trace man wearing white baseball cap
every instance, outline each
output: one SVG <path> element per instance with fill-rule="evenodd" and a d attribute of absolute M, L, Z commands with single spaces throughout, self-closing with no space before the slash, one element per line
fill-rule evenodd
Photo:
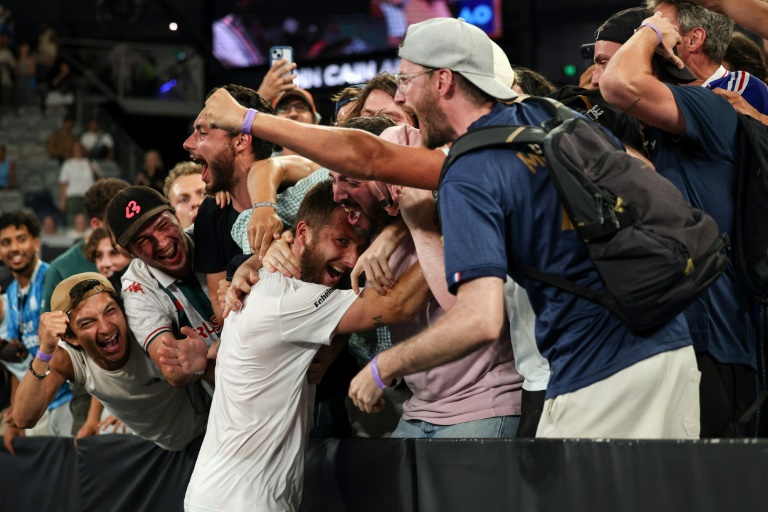
<path fill-rule="evenodd" d="M 457 294 L 455 306 L 427 330 L 379 355 L 376 371 L 385 379 L 404 376 L 453 361 L 492 342 L 504 324 L 504 283 L 507 272 L 526 289 L 536 315 L 536 342 L 551 366 L 545 406 L 536 434 L 541 437 L 685 438 L 698 436 L 698 387 L 691 377 L 698 373 L 686 323 L 681 315 L 646 338 L 634 334 L 608 309 L 521 274 L 516 267 L 523 265 L 562 276 L 591 288 L 603 288 L 602 281 L 576 232 L 568 227 L 555 189 L 549 182 L 547 160 L 525 152 L 506 149 L 485 149 L 465 155 L 444 171 L 439 188 L 439 208 L 443 229 L 446 275 L 450 292 Z M 453 142 L 466 132 L 499 125 L 539 125 L 550 117 L 539 105 L 523 103 L 503 104 L 515 94 L 495 77 L 492 42 L 480 29 L 460 20 L 439 17 L 409 27 L 400 51 L 399 91 L 396 100 L 416 111 L 425 146 L 434 148 Z M 365 367 L 352 382 L 349 395 L 360 408 L 369 409 L 382 393 L 372 376 L 372 369 Z"/>

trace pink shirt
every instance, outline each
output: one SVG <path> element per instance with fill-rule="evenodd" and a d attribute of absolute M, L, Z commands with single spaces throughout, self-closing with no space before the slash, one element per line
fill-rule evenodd
<path fill-rule="evenodd" d="M 421 420 L 440 425 L 447 425 L 500 416 L 519 415 L 523 379 L 515 367 L 508 327 L 506 324 L 499 339 L 454 362 L 407 376 L 405 380 L 414 395 L 404 403 L 404 419 L 409 420 Z M 429 303 L 414 321 L 390 326 L 393 344 L 403 341 L 427 328 L 445 313 L 434 298 Z M 400 244 L 389 260 L 390 267 L 396 279 L 418 260 L 412 237 L 408 236 Z"/>

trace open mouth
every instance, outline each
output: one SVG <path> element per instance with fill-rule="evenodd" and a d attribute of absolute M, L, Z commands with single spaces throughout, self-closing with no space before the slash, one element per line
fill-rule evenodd
<path fill-rule="evenodd" d="M 118 334 L 115 334 L 113 337 L 105 341 L 96 343 L 100 349 L 107 353 L 113 353 L 117 351 L 119 347 Z"/>
<path fill-rule="evenodd" d="M 348 216 L 348 220 L 351 225 L 355 225 L 359 222 L 362 212 L 359 207 L 355 207 L 347 203 L 343 203 L 343 207 Z"/>
<path fill-rule="evenodd" d="M 203 159 L 195 155 L 191 155 L 192 161 L 202 166 L 202 170 L 201 179 L 207 183 L 208 174 L 209 168 L 207 162 Z"/>
<path fill-rule="evenodd" d="M 156 259 L 159 260 L 170 263 L 177 259 L 179 255 L 179 246 L 175 243 L 171 243 L 168 247 L 156 253 Z"/>
<path fill-rule="evenodd" d="M 345 265 L 337 264 L 331 264 L 326 267 L 327 272 L 331 280 L 334 284 L 339 281 L 342 275 L 352 270 Z"/>

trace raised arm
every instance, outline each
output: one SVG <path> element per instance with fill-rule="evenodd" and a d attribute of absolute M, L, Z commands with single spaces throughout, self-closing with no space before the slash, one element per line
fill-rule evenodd
<path fill-rule="evenodd" d="M 350 333 L 363 331 L 413 319 L 431 295 L 429 288 L 424 278 L 420 263 L 416 263 L 402 275 L 391 292 L 381 296 L 372 289 L 365 289 L 344 315 L 336 329 L 335 333 Z"/>
<path fill-rule="evenodd" d="M 293 155 L 271 158 L 254 162 L 248 175 L 247 183 L 249 196 L 252 204 L 267 203 L 277 203 L 277 191 L 281 185 L 293 184 L 306 177 L 318 168 L 317 164 L 303 157 Z M 253 209 L 248 224 L 247 232 L 252 253 L 263 257 L 273 238 L 279 237 L 283 229 L 283 224 L 274 207 L 268 206 L 260 206 Z"/>
<path fill-rule="evenodd" d="M 54 354 L 49 364 L 35 357 L 32 362 L 32 368 L 36 374 L 45 377 L 39 378 L 27 372 L 19 385 L 14 398 L 12 418 L 15 425 L 21 428 L 30 428 L 35 426 L 55 397 L 58 391 L 65 381 L 74 379 L 74 372 L 69 354 L 63 349 L 57 346 L 58 339 L 66 330 L 68 319 L 67 314 L 60 312 L 45 312 L 41 317 L 38 332 L 40 343 L 38 350 L 43 354 Z M 50 368 L 50 373 L 45 375 Z"/>
<path fill-rule="evenodd" d="M 693 1 L 711 10 L 724 14 L 732 19 L 738 24 L 764 39 L 768 39 L 768 4 L 763 0 L 695 0 Z"/>
<path fill-rule="evenodd" d="M 675 27 L 667 19 L 657 13 L 646 21 L 650 22 L 660 30 L 663 40 L 660 45 L 656 32 L 648 27 L 639 28 L 635 33 L 616 53 L 610 60 L 600 80 L 600 89 L 605 99 L 610 103 L 647 124 L 675 134 L 685 133 L 686 124 L 670 89 L 653 74 L 652 58 L 655 53 L 663 48 L 667 57 L 670 53 L 668 49 L 673 48 L 680 42 L 681 38 Z"/>
<path fill-rule="evenodd" d="M 387 142 L 362 130 L 326 127 L 301 123 L 271 115 L 257 114 L 251 126 L 251 134 L 287 148 L 323 166 L 353 178 L 375 180 L 427 189 L 437 189 L 440 170 L 445 156 L 440 150 L 403 146 Z M 232 133 L 240 132 L 246 111 L 223 89 L 219 89 L 207 99 L 205 110 L 210 125 Z"/>
<path fill-rule="evenodd" d="M 461 285 L 458 290 L 456 304 L 429 329 L 377 355 L 379 376 L 383 382 L 390 382 L 397 378 L 454 361 L 475 350 L 498 337 L 504 324 L 505 313 L 503 291 L 504 280 L 493 277 L 473 279 Z M 367 412 L 375 412 L 381 408 L 380 398 L 383 392 L 376 384 L 370 362 L 351 382 L 349 395 L 357 407 Z"/>
<path fill-rule="evenodd" d="M 418 257 L 423 267 L 425 278 L 436 300 L 445 311 L 449 310 L 455 303 L 456 297 L 449 292 L 445 276 L 444 250 L 441 235 L 434 222 L 435 212 L 435 205 L 432 192 L 410 188 L 403 188 L 399 198 L 400 210 L 412 236 Z"/>

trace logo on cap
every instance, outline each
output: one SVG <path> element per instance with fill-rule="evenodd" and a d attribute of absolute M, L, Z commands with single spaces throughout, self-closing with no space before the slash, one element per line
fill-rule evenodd
<path fill-rule="evenodd" d="M 141 212 L 141 208 L 135 201 L 131 200 L 126 207 L 126 218 L 131 218 L 135 215 Z"/>

